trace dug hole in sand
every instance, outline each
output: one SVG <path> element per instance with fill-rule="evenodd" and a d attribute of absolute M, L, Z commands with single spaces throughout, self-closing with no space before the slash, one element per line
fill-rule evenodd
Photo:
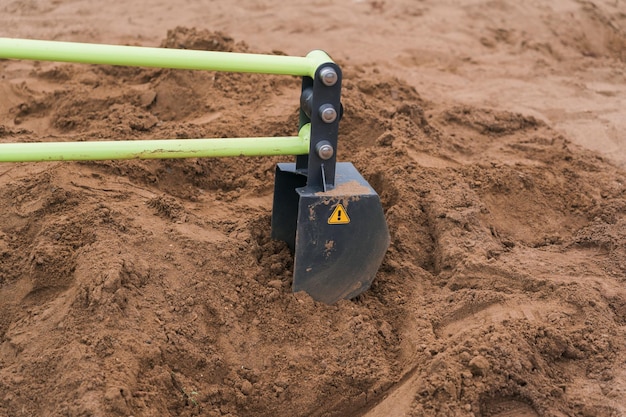
<path fill-rule="evenodd" d="M 340 128 L 339 159 L 352 162 L 381 196 L 392 243 L 371 289 L 355 299 L 328 306 L 291 290 L 292 258 L 285 244 L 269 238 L 274 166 L 285 158 L 254 158 L 2 164 L 0 172 L 0 415 L 141 416 L 614 416 L 625 415 L 626 233 L 626 176 L 616 161 L 579 146 L 546 118 L 445 97 L 428 99 L 412 84 L 373 65 L 354 64 L 333 54 L 344 71 L 343 103 L 346 109 Z M 292 135 L 296 126 L 300 80 L 291 77 L 10 61 L 1 61 L 0 141 L 15 142 Z M 263 53 L 220 32 L 180 27 L 168 31 L 162 47 Z M 384 2 L 369 2 L 368 14 L 385 13 Z"/>

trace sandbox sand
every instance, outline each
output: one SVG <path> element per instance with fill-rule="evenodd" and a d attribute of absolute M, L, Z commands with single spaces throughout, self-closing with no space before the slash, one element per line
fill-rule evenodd
<path fill-rule="evenodd" d="M 289 157 L 128 161 L 22 163 L 0 164 L 0 416 L 626 416 L 626 30 L 626 5 L 619 1 L 318 1 L 186 1 L 4 0 L 0 6 L 0 36 L 39 39 L 297 55 L 319 48 L 328 51 L 344 70 L 344 117 L 340 126 L 339 160 L 352 162 L 381 196 L 392 242 L 372 288 L 357 298 L 328 306 L 290 289 L 293 260 L 286 245 L 269 238 L 274 166 Z M 0 60 L 0 142 L 18 142 L 291 135 L 296 131 L 300 80 L 294 77 L 101 66 Z"/>

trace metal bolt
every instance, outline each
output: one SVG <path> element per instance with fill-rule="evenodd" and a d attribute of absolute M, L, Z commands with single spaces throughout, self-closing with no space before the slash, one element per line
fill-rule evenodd
<path fill-rule="evenodd" d="M 319 115 L 323 122 L 328 123 L 328 124 L 332 123 L 336 121 L 338 115 L 336 110 L 333 105 L 329 104 L 325 104 L 319 107 Z"/>
<path fill-rule="evenodd" d="M 321 80 L 324 85 L 329 86 L 333 86 L 337 83 L 338 79 L 338 75 L 335 69 L 331 67 L 326 67 L 322 69 L 321 68 L 319 75 Z"/>
<path fill-rule="evenodd" d="M 333 157 L 334 153 L 334 149 L 330 142 L 326 141 L 320 141 L 316 146 L 316 151 L 318 156 L 323 160 L 327 160 Z"/>

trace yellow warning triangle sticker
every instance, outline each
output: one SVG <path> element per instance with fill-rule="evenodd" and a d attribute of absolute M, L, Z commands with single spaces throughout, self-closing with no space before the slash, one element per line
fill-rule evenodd
<path fill-rule="evenodd" d="M 350 219 L 343 205 L 340 202 L 335 208 L 328 220 L 328 224 L 346 224 L 350 223 Z"/>

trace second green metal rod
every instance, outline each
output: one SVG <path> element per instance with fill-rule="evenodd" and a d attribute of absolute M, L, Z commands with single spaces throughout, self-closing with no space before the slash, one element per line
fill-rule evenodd
<path fill-rule="evenodd" d="M 26 143 L 0 143 L 0 162 L 80 161 L 91 160 L 146 159 L 161 159 L 209 157 L 262 156 L 289 155 L 303 155 L 309 153 L 310 137 L 310 124 L 306 124 L 301 129 L 298 136 L 284 137 L 226 138 L 208 139 L 176 139 L 121 141 L 50 142 Z"/>

